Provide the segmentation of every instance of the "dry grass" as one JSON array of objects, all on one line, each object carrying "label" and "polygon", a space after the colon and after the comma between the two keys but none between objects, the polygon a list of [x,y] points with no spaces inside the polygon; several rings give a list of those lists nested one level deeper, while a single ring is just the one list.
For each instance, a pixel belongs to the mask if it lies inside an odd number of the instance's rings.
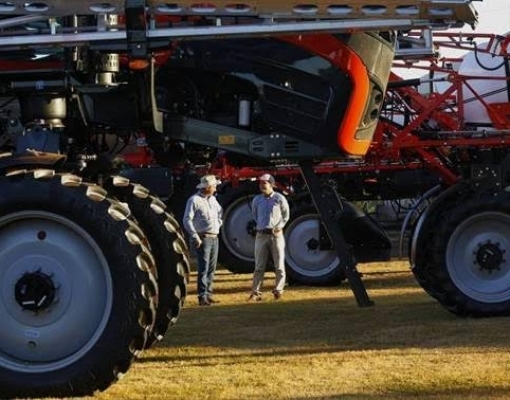
[{"label": "dry grass", "polygon": [[[198,307],[194,293],[194,279],[186,308],[178,324],[172,328],[164,341],[145,353],[124,378],[105,392],[96,395],[97,399],[374,399],[510,399],[510,365],[509,342],[510,318],[478,319],[461,319],[447,312],[417,286],[405,262],[364,265],[360,267],[370,296],[377,305],[359,309],[348,286],[321,288],[289,287],[281,301],[275,303],[267,293],[264,303],[247,303],[251,275],[234,275],[222,270],[217,277],[217,297],[222,303],[211,307]],[[270,290],[272,275],[268,274],[266,288]]]}]

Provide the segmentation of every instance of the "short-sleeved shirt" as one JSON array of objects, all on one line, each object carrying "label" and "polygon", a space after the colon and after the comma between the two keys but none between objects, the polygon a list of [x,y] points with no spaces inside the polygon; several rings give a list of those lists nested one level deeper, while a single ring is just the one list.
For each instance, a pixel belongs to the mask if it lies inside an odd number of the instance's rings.
[{"label": "short-sleeved shirt", "polygon": [[222,223],[222,208],[215,196],[205,196],[198,192],[188,199],[183,218],[183,226],[190,235],[192,237],[197,238],[199,233],[207,233],[218,234]]},{"label": "short-sleeved shirt", "polygon": [[263,194],[256,195],[252,202],[252,213],[256,223],[256,230],[271,229],[282,229],[289,220],[290,214],[288,202],[284,195],[274,191],[270,196],[266,196]]}]

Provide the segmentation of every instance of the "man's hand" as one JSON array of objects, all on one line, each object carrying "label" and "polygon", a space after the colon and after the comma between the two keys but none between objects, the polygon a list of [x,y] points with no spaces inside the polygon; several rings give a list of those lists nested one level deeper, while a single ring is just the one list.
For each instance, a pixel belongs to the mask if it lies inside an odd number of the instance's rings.
[{"label": "man's hand", "polygon": [[194,244],[197,249],[201,247],[202,243],[202,240],[198,237],[197,237],[193,239]]}]

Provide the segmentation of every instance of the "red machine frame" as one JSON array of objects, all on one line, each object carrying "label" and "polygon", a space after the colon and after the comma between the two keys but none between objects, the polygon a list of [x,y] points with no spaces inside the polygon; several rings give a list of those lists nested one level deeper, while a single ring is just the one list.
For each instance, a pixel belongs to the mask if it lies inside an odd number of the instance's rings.
[{"label": "red machine frame", "polygon": [[[464,75],[448,66],[459,58],[440,58],[436,54],[427,58],[395,60],[394,64],[396,68],[427,72],[431,75],[443,75],[435,81],[449,82],[449,86],[441,93],[422,94],[418,90],[416,86],[428,80],[413,79],[405,80],[393,72],[390,78],[390,83],[386,96],[386,106],[390,99],[399,101],[413,116],[412,121],[404,126],[395,125],[388,120],[380,120],[373,140],[364,159],[354,159],[322,161],[314,166],[315,172],[319,174],[352,173],[425,169],[437,173],[445,184],[450,185],[458,181],[459,177],[445,162],[445,157],[452,148],[467,147],[487,148],[506,147],[510,145],[510,102],[488,104],[470,83],[474,80],[491,80],[508,81],[510,78]],[[480,52],[502,57],[510,57],[510,36],[505,37],[492,34],[474,33],[467,35],[444,32],[434,33],[434,43],[437,49],[454,49]],[[288,182],[301,174],[296,165],[288,164],[268,166],[247,166],[239,167],[230,165],[225,157],[219,155],[211,165],[194,166],[198,173],[215,173],[220,179],[230,181],[234,186],[240,181],[255,178],[264,172],[272,172],[277,178],[282,177]],[[462,87],[466,88],[487,110],[494,130],[475,130],[467,128],[464,119],[464,101]],[[437,123],[436,138],[421,138],[415,134],[425,120],[433,120]],[[147,149],[143,148],[139,152],[125,155],[127,161],[135,165],[151,163],[151,156]],[[476,40],[488,40],[482,47],[476,46]],[[394,114],[387,119],[394,118],[400,111],[386,110]]]}]

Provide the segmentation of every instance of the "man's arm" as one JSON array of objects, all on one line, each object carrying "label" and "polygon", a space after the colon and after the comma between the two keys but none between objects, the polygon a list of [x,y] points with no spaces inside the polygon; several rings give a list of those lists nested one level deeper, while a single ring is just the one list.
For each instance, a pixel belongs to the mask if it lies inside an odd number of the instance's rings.
[{"label": "man's arm", "polygon": [[220,226],[220,229],[223,224],[223,209],[220,203],[219,203],[216,198],[216,201],[218,209],[218,216],[219,228]]},{"label": "man's arm", "polygon": [[285,226],[290,218],[290,209],[289,204],[285,196],[283,195],[281,195],[282,201],[281,200],[281,205],[282,225],[283,223],[282,229],[284,225]]},{"label": "man's arm", "polygon": [[257,196],[255,196],[252,201],[251,206],[251,210],[253,218],[256,222],[258,222],[257,207]]},{"label": "man's arm", "polygon": [[183,217],[183,226],[185,229],[193,239],[200,239],[197,233],[193,224],[193,220],[195,215],[195,205],[193,199],[193,197],[190,197],[187,202],[186,205],[185,211]]}]

